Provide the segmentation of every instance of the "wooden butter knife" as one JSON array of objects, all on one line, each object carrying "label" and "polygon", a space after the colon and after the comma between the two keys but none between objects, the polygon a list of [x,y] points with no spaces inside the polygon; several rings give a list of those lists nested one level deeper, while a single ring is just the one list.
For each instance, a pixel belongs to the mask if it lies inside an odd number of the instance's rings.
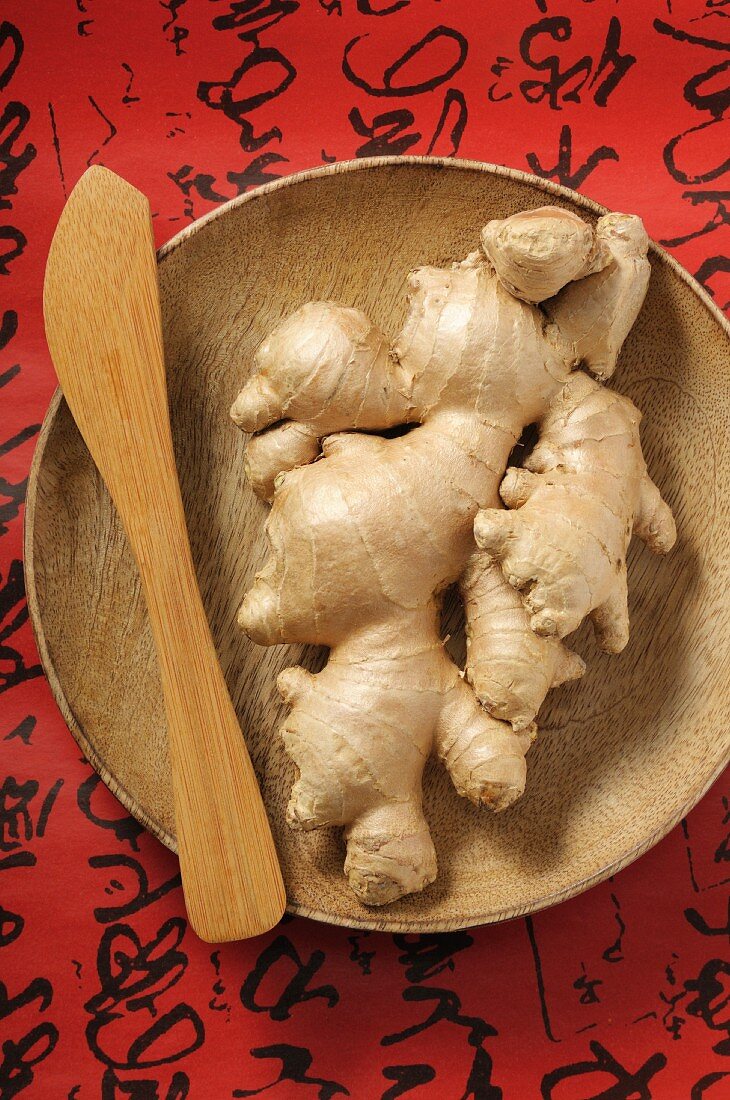
[{"label": "wooden butter knife", "polygon": [[170,433],[155,252],[149,205],[144,195],[109,170],[95,165],[86,172],[70,195],[52,241],[45,274],[44,309],[47,340],[66,401],[117,508],[138,563],[158,656],[168,729],[178,847],[186,905],[192,928],[208,943],[245,938],[266,931],[279,921],[284,911],[285,893],[273,840],[257,782],[215,652],[192,561]]}]

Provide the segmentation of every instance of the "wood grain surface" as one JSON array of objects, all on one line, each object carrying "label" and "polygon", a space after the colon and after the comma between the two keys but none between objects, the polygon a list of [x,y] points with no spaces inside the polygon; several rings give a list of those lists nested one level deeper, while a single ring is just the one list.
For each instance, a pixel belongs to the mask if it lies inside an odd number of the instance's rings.
[{"label": "wood grain surface", "polygon": [[[294,773],[275,732],[286,713],[275,689],[276,672],[294,663],[321,668],[323,653],[299,646],[260,649],[243,636],[235,622],[236,610],[264,556],[265,507],[243,482],[244,437],[228,419],[228,406],[250,371],[255,346],[281,318],[308,300],[329,298],[360,307],[389,334],[395,334],[405,317],[406,274],[415,265],[444,265],[474,249],[485,221],[554,201],[594,221],[604,210],[572,192],[521,173],[492,166],[404,157],[336,165],[276,182],[223,206],[173,239],[158,256],[173,441],[195,566],[219,658],[260,780],[282,865],[290,910],[339,924],[396,931],[436,931],[506,919],[562,900],[611,875],[659,840],[700,797],[728,760],[730,718],[727,542],[730,520],[727,449],[730,424],[730,327],[685,271],[657,248],[651,254],[653,272],[646,304],[626,343],[613,384],[643,410],[642,441],[649,470],[678,519],[679,542],[668,559],[655,558],[634,541],[629,557],[631,642],[618,658],[600,654],[587,627],[574,640],[589,666],[585,679],[553,691],[540,716],[540,736],[528,756],[528,786],[523,799],[499,818],[480,812],[457,796],[446,774],[434,763],[426,769],[424,803],[441,866],[437,883],[376,913],[359,904],[345,883],[338,832],[291,833],[283,818]],[[62,398],[56,394],[45,421],[32,468],[26,518],[26,568],[29,605],[42,658],[55,697],[85,754],[123,803],[169,847],[175,845],[169,763],[159,674],[139,576],[121,524]],[[453,654],[464,650],[460,608],[452,602],[443,616]]]},{"label": "wood grain surface", "polygon": [[[201,600],[191,556],[170,431],[156,264],[149,204],[144,195],[109,170],[94,165],[79,180],[62,213],[49,251],[44,288],[44,313],[48,343],[67,404],[119,513],[140,571],[159,666],[170,753],[175,824],[187,912],[193,929],[206,941],[217,943],[261,934],[277,924],[284,912],[284,889],[268,821],[246,746],[227,692]],[[95,622],[95,635],[103,634],[103,622]]]}]

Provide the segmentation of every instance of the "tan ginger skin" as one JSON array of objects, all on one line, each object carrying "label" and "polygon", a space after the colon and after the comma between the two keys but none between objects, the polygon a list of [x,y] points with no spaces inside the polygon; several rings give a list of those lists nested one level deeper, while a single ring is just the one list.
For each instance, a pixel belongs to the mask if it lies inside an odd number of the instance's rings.
[{"label": "tan ginger skin", "polygon": [[[249,434],[245,471],[258,495],[273,501],[267,527],[271,553],[242,604],[238,621],[251,639],[262,646],[303,641],[330,647],[329,662],[316,676],[298,667],[281,672],[277,686],[292,709],[280,732],[298,771],[286,817],[294,828],[342,825],[347,845],[345,868],[350,885],[362,902],[377,906],[426,887],[436,876],[436,854],[422,810],[421,778],[426,759],[435,749],[461,796],[498,811],[520,798],[526,779],[525,755],[536,732],[533,719],[549,687],[583,674],[583,661],[560,641],[588,613],[609,650],[626,643],[625,552],[633,529],[660,553],[674,541],[672,517],[646,473],[638,437],[638,414],[631,404],[575,369],[580,363],[606,379],[644,298],[649,274],[646,237],[638,217],[608,214],[594,230],[569,211],[550,206],[487,225],[481,250],[449,269],[421,268],[410,276],[409,316],[393,347],[360,311],[328,302],[306,304],[275,329],[256,352],[254,373],[232,406],[233,420]],[[464,598],[468,649],[465,677],[448,658],[439,634],[442,595],[456,581]],[[525,471],[504,470],[526,424],[539,424],[541,438]],[[390,439],[368,434],[402,425],[417,426]],[[559,540],[545,539],[561,524]]]}]

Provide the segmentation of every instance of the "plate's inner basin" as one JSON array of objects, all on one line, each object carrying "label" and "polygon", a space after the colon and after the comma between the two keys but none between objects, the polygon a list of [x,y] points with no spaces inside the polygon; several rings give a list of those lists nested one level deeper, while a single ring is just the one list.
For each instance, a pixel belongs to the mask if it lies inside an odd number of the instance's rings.
[{"label": "plate's inner basin", "polygon": [[[248,373],[258,341],[284,316],[309,299],[331,299],[360,307],[393,336],[405,317],[406,276],[411,267],[460,259],[477,246],[480,227],[489,219],[558,200],[527,181],[482,172],[402,164],[326,176],[279,189],[233,207],[166,253],[160,267],[172,425],[194,559],[222,665],[264,792],[293,908],[339,922],[420,929],[472,924],[533,909],[622,863],[676,820],[719,767],[727,744],[717,688],[727,673],[720,639],[727,629],[726,571],[721,518],[727,523],[727,490],[721,478],[727,437],[728,377],[725,339],[715,319],[674,271],[656,260],[646,305],[627,343],[613,384],[643,410],[642,441],[649,470],[677,517],[679,542],[668,559],[656,558],[635,541],[629,556],[631,642],[619,658],[599,654],[586,627],[572,640],[589,665],[585,678],[551,693],[540,717],[540,736],[528,755],[528,790],[520,802],[499,818],[477,810],[456,795],[445,772],[434,762],[426,770],[423,798],[439,859],[439,878],[428,890],[379,911],[364,908],[350,892],[342,874],[343,850],[336,830],[294,833],[283,820],[294,772],[275,733],[285,713],[275,688],[276,673],[294,662],[321,668],[323,653],[300,647],[259,648],[245,638],[235,622],[238,605],[263,560],[265,508],[242,478],[245,437],[232,425],[227,410]],[[45,438],[35,497],[33,561],[37,605],[56,692],[63,695],[90,757],[125,803],[169,843],[173,826],[163,710],[152,643],[134,562],[109,500],[63,402]],[[458,606],[446,614],[455,654],[463,645]]]}]

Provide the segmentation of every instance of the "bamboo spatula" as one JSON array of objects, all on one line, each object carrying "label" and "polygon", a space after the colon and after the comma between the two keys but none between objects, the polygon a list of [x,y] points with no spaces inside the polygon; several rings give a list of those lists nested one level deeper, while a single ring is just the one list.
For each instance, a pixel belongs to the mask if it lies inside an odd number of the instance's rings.
[{"label": "bamboo spatula", "polygon": [[170,433],[155,255],[149,205],[141,193],[112,172],[97,166],[90,168],[75,187],[62,214],[52,242],[45,275],[44,308],[47,339],[65,399],[116,506],[138,562],[158,656],[167,719],[177,837],[185,898],[191,925],[201,938],[212,943],[244,938],[264,932],[280,920],[285,906],[284,889],[270,828],[245,743],[222,676],[201,601],[190,551]]}]

